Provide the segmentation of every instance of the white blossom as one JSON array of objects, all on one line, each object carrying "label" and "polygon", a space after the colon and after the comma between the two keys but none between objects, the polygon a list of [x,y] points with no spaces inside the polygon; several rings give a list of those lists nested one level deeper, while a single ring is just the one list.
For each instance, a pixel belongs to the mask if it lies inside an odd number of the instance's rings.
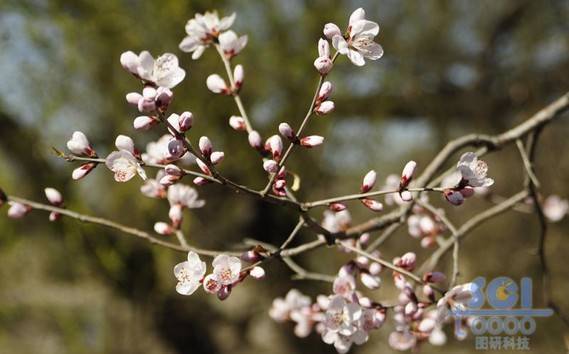
[{"label": "white blossom", "polygon": [[291,289],[284,298],[277,298],[273,301],[272,306],[269,312],[270,317],[279,322],[283,322],[289,319],[291,312],[300,310],[300,309],[311,306],[311,301],[309,297],[304,295],[296,289]]},{"label": "white blossom", "polygon": [[193,188],[189,186],[182,184],[178,183],[169,187],[167,193],[167,198],[171,206],[178,205],[191,209],[196,208],[200,208],[205,205],[205,201],[198,199],[198,192]]},{"label": "white blossom", "polygon": [[374,38],[379,32],[379,24],[365,19],[365,12],[361,7],[352,13],[349,20],[349,24],[346,38],[339,34],[335,34],[332,39],[332,43],[339,53],[348,56],[352,63],[358,66],[362,66],[366,63],[364,58],[374,60],[380,59],[383,54],[383,49],[378,43],[374,42]]},{"label": "white blossom", "polygon": [[199,255],[191,250],[188,254],[187,261],[177,264],[174,268],[174,274],[178,281],[176,288],[177,292],[183,295],[191,295],[198,289],[206,271],[206,263],[200,260]]},{"label": "white blossom", "polygon": [[240,276],[241,266],[241,262],[239,258],[222,254],[223,255],[219,255],[214,259],[212,264],[214,268],[213,273],[218,281],[223,285],[230,285],[238,281]]},{"label": "white blossom", "polygon": [[76,131],[72,134],[72,138],[66,143],[67,147],[73,154],[80,155],[92,156],[94,153],[86,136],[83,132]]},{"label": "white blossom", "polygon": [[194,52],[191,57],[195,60],[200,57],[208,46],[212,43],[215,38],[219,37],[221,32],[225,31],[230,28],[234,21],[236,15],[234,13],[227,17],[219,18],[217,12],[207,12],[204,14],[196,14],[194,18],[189,20],[186,25],[185,28],[187,35],[182,41],[179,46],[182,51],[190,53]]},{"label": "white blossom", "polygon": [[475,153],[471,152],[468,152],[462,155],[457,165],[457,169],[461,174],[463,179],[467,181],[469,186],[476,187],[488,187],[494,184],[494,180],[487,177],[488,165],[483,161],[478,159]]},{"label": "white blossom", "polygon": [[121,54],[121,64],[131,73],[146,82],[154,85],[171,89],[180,83],[184,78],[186,74],[184,69],[180,68],[178,59],[175,54],[167,53],[160,56],[155,60],[153,56],[147,51],[142,51],[138,56],[130,51]]},{"label": "white blossom", "polygon": [[115,151],[108,155],[105,160],[105,164],[110,170],[114,172],[114,177],[117,182],[126,182],[133,178],[137,173],[143,180],[147,179],[146,173],[136,158],[130,152],[123,150],[119,151]]}]

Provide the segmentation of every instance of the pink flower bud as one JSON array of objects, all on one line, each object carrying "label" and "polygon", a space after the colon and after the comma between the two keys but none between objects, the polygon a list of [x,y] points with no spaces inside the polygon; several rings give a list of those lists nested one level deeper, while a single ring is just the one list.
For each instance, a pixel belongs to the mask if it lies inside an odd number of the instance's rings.
[{"label": "pink flower bud", "polygon": [[411,181],[413,177],[414,172],[416,168],[416,162],[414,161],[409,161],[404,167],[404,168],[402,172],[400,183],[400,189],[403,189],[407,187]]},{"label": "pink flower bud", "polygon": [[133,155],[135,156],[137,155],[133,139],[125,135],[118,135],[115,141],[115,146],[116,146],[118,150],[124,150],[129,152]]},{"label": "pink flower bud", "polygon": [[57,212],[50,212],[48,218],[50,222],[54,222],[60,219],[61,218],[61,214]]},{"label": "pink flower bud", "polygon": [[324,137],[316,135],[314,135],[310,136],[304,137],[300,139],[300,145],[305,147],[310,148],[320,145],[324,142]]},{"label": "pink flower bud", "polygon": [[286,177],[286,170],[285,166],[282,166],[277,175],[277,179],[285,179]]},{"label": "pink flower bud", "polygon": [[180,131],[183,132],[187,131],[192,127],[193,123],[193,115],[191,112],[185,111],[180,116],[178,123]]},{"label": "pink flower bud", "polygon": [[224,152],[215,151],[211,153],[210,157],[210,161],[215,165],[219,164],[224,158]]},{"label": "pink flower bud", "polygon": [[177,159],[181,158],[185,153],[186,152],[184,144],[182,140],[176,139],[171,139],[168,144],[168,151],[170,155],[170,158]]},{"label": "pink flower bud", "polygon": [[446,280],[446,276],[441,272],[429,272],[424,274],[423,279],[425,282],[432,283],[441,283],[445,281]]},{"label": "pink flower bud", "polygon": [[155,87],[148,85],[146,85],[143,87],[142,96],[145,98],[154,100],[155,96],[156,98],[157,91]]},{"label": "pink flower bud", "polygon": [[321,75],[325,75],[329,73],[332,69],[333,68],[333,64],[332,60],[328,57],[318,57],[314,62],[314,66]]},{"label": "pink flower bud", "polygon": [[138,102],[144,97],[139,93],[135,92],[131,92],[126,95],[126,101],[130,104],[136,106],[138,106]]},{"label": "pink flower bud", "polygon": [[8,217],[15,219],[21,218],[31,211],[31,207],[21,203],[15,202],[9,202],[10,206],[7,213]]},{"label": "pink flower bud", "polygon": [[444,196],[447,201],[453,205],[457,206],[461,205],[464,201],[464,197],[459,191],[451,190],[453,189],[448,189],[444,191]]},{"label": "pink flower bud", "polygon": [[279,179],[275,181],[274,184],[275,189],[279,190],[283,190],[286,186],[286,180],[284,179]]},{"label": "pink flower bud", "polygon": [[257,262],[263,259],[263,257],[257,252],[253,250],[251,250],[244,252],[240,257],[240,259],[246,262],[253,263]]},{"label": "pink flower bud", "polygon": [[157,107],[162,108],[160,109],[164,110],[169,106],[173,99],[173,93],[170,89],[163,87],[159,87],[156,92],[156,95],[154,99]]},{"label": "pink flower bud", "polygon": [[425,285],[422,290],[423,294],[433,302],[434,302],[435,296],[435,294],[433,288],[429,285]]},{"label": "pink flower bud", "polygon": [[256,266],[249,272],[250,276],[256,279],[261,279],[265,277],[265,270],[262,268],[258,266]]},{"label": "pink flower bud", "polygon": [[402,200],[406,202],[408,202],[412,201],[413,197],[412,193],[410,191],[406,190],[405,190],[399,193]]},{"label": "pink flower bud", "polygon": [[374,186],[376,182],[377,173],[373,170],[370,170],[364,177],[362,184],[360,188],[360,189],[362,193],[366,193],[370,191]]},{"label": "pink flower bud", "polygon": [[365,246],[370,240],[371,237],[369,233],[365,233],[359,236],[361,237],[358,238],[358,242],[361,246]]},{"label": "pink flower bud", "polygon": [[180,177],[169,175],[164,175],[159,181],[160,185],[167,187],[172,185],[176,183],[180,178]]},{"label": "pink flower bud", "polygon": [[[200,159],[196,159],[196,162],[201,171],[205,174],[209,176],[211,175],[211,171],[207,165]],[[195,183],[195,180],[194,181]]]},{"label": "pink flower bud", "polygon": [[156,104],[153,98],[144,98],[144,97],[138,101],[138,103],[137,107],[140,113],[147,113],[152,112],[156,110]]},{"label": "pink flower bud", "polygon": [[86,163],[84,164],[83,164],[79,167],[73,170],[72,174],[72,178],[73,180],[77,180],[81,179],[87,175],[89,173],[96,167],[96,163]]},{"label": "pink flower bud", "polygon": [[263,162],[263,168],[266,172],[271,173],[276,173],[278,170],[278,164],[276,161],[272,160],[267,160]]},{"label": "pink flower bud", "polygon": [[205,291],[210,294],[215,294],[221,289],[222,285],[216,278],[213,274],[209,274],[204,278],[203,282],[203,286]]},{"label": "pink flower bud", "polygon": [[90,145],[90,144],[85,134],[79,131],[75,131],[72,135],[72,137],[67,143],[67,147],[73,154],[78,155],[82,155],[93,156],[94,152]]},{"label": "pink flower bud", "polygon": [[332,23],[328,23],[324,26],[323,33],[330,41],[335,35],[342,35],[342,33],[340,29],[336,24]]},{"label": "pink flower bud", "polygon": [[183,218],[182,207],[179,203],[175,205],[171,206],[169,212],[169,217],[172,222],[172,226],[176,229],[178,229],[181,224]]},{"label": "pink flower bud", "polygon": [[328,100],[321,103],[316,107],[315,112],[316,114],[321,115],[325,115],[333,111],[335,107],[334,102],[329,100]]},{"label": "pink flower bud", "polygon": [[368,271],[373,275],[378,275],[381,271],[383,267],[379,263],[375,262],[372,262],[369,266]]},{"label": "pink flower bud", "polygon": [[327,40],[320,38],[318,42],[318,49],[319,57],[330,57],[330,52],[329,43]]},{"label": "pink flower bud", "polygon": [[318,98],[319,101],[324,101],[328,99],[332,93],[334,88],[332,83],[329,81],[325,81],[322,85],[319,91]]},{"label": "pink flower bud", "polygon": [[394,264],[400,267],[410,271],[414,269],[416,264],[416,254],[412,252],[406,252],[397,262],[393,262],[396,263]]},{"label": "pink flower bud", "polygon": [[164,170],[166,174],[171,176],[182,177],[184,173],[179,167],[173,164],[169,164],[165,166]]},{"label": "pink flower bud", "polygon": [[475,190],[474,188],[470,186],[467,186],[458,191],[462,194],[462,195],[464,198],[468,198],[474,195],[475,194]]},{"label": "pink flower bud", "polygon": [[337,212],[344,210],[347,208],[345,204],[337,202],[338,203],[332,203],[329,205],[329,209],[332,211]]},{"label": "pink flower bud", "polygon": [[265,149],[271,152],[274,160],[279,161],[282,154],[283,146],[283,144],[281,139],[278,135],[274,135],[267,139],[267,140],[265,144]]},{"label": "pink flower bud", "polygon": [[229,88],[228,88],[226,83],[222,77],[217,74],[212,74],[210,75],[209,75],[206,81],[206,86],[207,84],[208,89],[214,93],[221,94],[229,94],[230,92]]},{"label": "pink flower bud", "polygon": [[210,183],[210,181],[202,177],[197,177],[193,179],[193,183],[199,186],[201,186]]},{"label": "pink flower bud", "polygon": [[209,157],[210,156],[212,152],[213,146],[211,142],[208,137],[204,136],[202,136],[199,140],[199,141],[198,145],[201,152],[205,157]]},{"label": "pink flower bud", "polygon": [[262,147],[262,139],[259,133],[258,132],[253,130],[248,135],[248,139],[250,146],[254,148],[255,149],[260,150]]},{"label": "pink flower bud", "polygon": [[179,128],[180,118],[180,117],[177,113],[172,113],[167,119],[168,130],[169,130],[171,134],[175,136],[176,134],[181,132]]},{"label": "pink flower bud", "polygon": [[366,207],[375,212],[379,212],[383,210],[383,205],[382,203],[372,199],[366,198],[362,198],[364,199],[360,199],[361,201]]},{"label": "pink flower bud", "polygon": [[46,197],[50,203],[51,204],[55,206],[59,206],[63,204],[63,198],[60,192],[58,190],[49,187],[44,189],[44,194],[45,192]]},{"label": "pink flower bud", "polygon": [[174,231],[174,229],[168,224],[164,222],[158,222],[154,224],[154,229],[157,234],[164,235],[171,235]]},{"label": "pink flower bud", "polygon": [[295,141],[298,140],[298,139],[294,131],[288,123],[284,122],[280,123],[278,128],[281,135],[285,137],[291,141]]},{"label": "pink flower bud", "polygon": [[136,130],[147,130],[158,123],[158,120],[148,116],[140,116],[134,119],[133,125]]},{"label": "pink flower bud", "polygon": [[233,76],[234,74],[234,80],[237,91],[238,90],[242,87],[244,79],[244,70],[242,65],[240,64],[239,64],[235,66]]},{"label": "pink flower bud", "polygon": [[374,290],[379,288],[381,284],[381,280],[380,278],[367,273],[361,273],[360,278],[361,281],[363,285],[370,289]]},{"label": "pink flower bud", "polygon": [[140,62],[139,58],[135,53],[131,51],[126,51],[128,52],[123,52],[120,57],[120,62],[123,67],[124,68],[128,71],[136,76],[137,76],[138,68],[140,64]]},{"label": "pink flower bud", "polygon": [[223,286],[217,293],[217,295],[218,299],[222,301],[226,299],[230,296],[231,292],[231,286]]},{"label": "pink flower bud", "polygon": [[238,131],[242,131],[246,130],[246,126],[245,122],[243,118],[239,116],[231,116],[229,119],[229,124],[234,130]]}]

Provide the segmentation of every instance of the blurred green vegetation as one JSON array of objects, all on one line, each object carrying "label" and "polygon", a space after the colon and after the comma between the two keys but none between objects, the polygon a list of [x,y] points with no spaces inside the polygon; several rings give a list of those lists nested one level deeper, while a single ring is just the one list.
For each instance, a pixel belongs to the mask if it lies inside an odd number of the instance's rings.
[{"label": "blurred green vegetation", "polygon": [[[497,133],[520,122],[569,89],[569,2],[561,0],[537,1],[411,1],[237,0],[233,1],[141,0],[4,0],[0,5],[0,186],[11,194],[42,201],[44,187],[53,186],[64,192],[67,207],[151,230],[154,221],[167,219],[166,203],[139,195],[140,180],[116,185],[107,170],[99,168],[81,182],[70,182],[71,166],[55,158],[49,147],[61,147],[74,130],[83,130],[102,156],[111,150],[117,133],[133,136],[140,147],[160,136],[159,131],[133,132],[132,121],[137,113],[125,103],[124,95],[139,86],[118,64],[121,51],[175,52],[189,76],[177,89],[172,111],[192,110],[197,120],[190,137],[208,135],[227,155],[220,170],[232,179],[259,189],[266,179],[254,152],[246,147],[245,138],[227,127],[228,116],[238,113],[231,100],[210,94],[204,86],[207,75],[224,70],[212,49],[197,62],[178,50],[186,21],[196,13],[215,8],[223,14],[238,12],[234,30],[250,36],[247,48],[235,61],[244,65],[247,77],[242,95],[255,125],[264,137],[275,133],[278,122],[285,121],[296,127],[304,115],[317,79],[312,64],[323,25],[329,21],[344,25],[353,8],[365,7],[368,17],[380,23],[384,57],[359,69],[342,58],[329,78],[335,83],[335,113],[312,120],[307,131],[327,136],[323,148],[294,153],[289,167],[302,175],[301,198],[310,200],[357,191],[362,174],[376,168],[381,179],[397,171],[411,157],[422,166],[450,139],[470,132]],[[276,262],[270,264],[266,281],[244,283],[223,303],[201,292],[187,298],[175,294],[172,267],[185,257],[109,230],[68,220],[51,224],[44,213],[35,212],[22,221],[0,219],[0,353],[264,353],[335,352],[315,335],[307,339],[295,339],[290,326],[273,323],[266,314],[273,298],[296,286],[312,296],[331,291],[326,284],[288,280],[290,273]],[[279,244],[295,224],[295,216],[276,207],[210,186],[198,189],[209,204],[204,208],[187,213],[184,228],[193,245],[225,249],[247,237]],[[463,244],[461,261],[464,281],[479,276],[539,277],[536,247],[539,227],[533,215],[510,213],[481,227]],[[545,193],[569,196],[568,124],[566,118],[545,129],[536,167]],[[565,312],[569,311],[566,257],[569,220],[551,226],[548,248],[556,297]],[[522,169],[514,147],[487,158],[497,194],[507,196],[518,191]],[[557,318],[539,320],[537,333],[530,339],[533,353],[563,353],[565,329]],[[320,250],[299,258],[299,262],[311,269],[332,274],[347,256],[332,250]],[[427,254],[403,228],[380,251],[388,259],[412,248],[423,258]],[[352,349],[354,353],[390,352],[386,342],[388,326],[374,333],[368,345]],[[457,209],[446,208],[452,220],[463,221],[489,204],[479,199]],[[472,339],[462,342],[453,341],[441,350],[457,353],[474,352]],[[369,211],[355,204],[351,211],[356,222],[372,216]],[[390,297],[388,286],[375,294],[380,300]],[[424,347],[425,352],[435,352],[438,348]]]}]

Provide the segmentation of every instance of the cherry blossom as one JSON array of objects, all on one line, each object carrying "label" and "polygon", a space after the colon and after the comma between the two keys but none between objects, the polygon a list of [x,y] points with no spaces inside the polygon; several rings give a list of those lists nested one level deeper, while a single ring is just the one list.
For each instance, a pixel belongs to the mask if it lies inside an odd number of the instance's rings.
[{"label": "cherry blossom", "polygon": [[186,25],[185,28],[187,35],[182,41],[179,46],[182,51],[192,53],[192,59],[196,60],[202,55],[205,50],[213,41],[215,39],[219,37],[221,32],[225,31],[230,28],[234,21],[236,16],[234,13],[227,17],[219,18],[217,12],[207,12],[204,14],[196,14],[194,18],[189,20]]},{"label": "cherry blossom", "polygon": [[91,146],[86,136],[82,131],[76,131],[72,134],[72,138],[67,142],[67,147],[72,153],[76,155],[91,156],[96,156],[95,152]]},{"label": "cherry blossom", "polygon": [[214,266],[213,274],[216,280],[223,286],[231,285],[235,283],[239,280],[242,265],[240,259],[236,257],[222,254],[214,258],[212,265]]},{"label": "cherry blossom", "polygon": [[169,187],[167,193],[167,198],[171,206],[178,205],[189,209],[200,208],[205,205],[205,201],[198,199],[198,195],[197,191],[193,188],[189,186],[178,183]]},{"label": "cherry blossom", "polygon": [[300,309],[311,306],[311,301],[309,297],[304,295],[296,289],[291,289],[284,298],[277,298],[273,300],[272,306],[269,312],[270,317],[279,322],[283,322],[290,319],[291,312],[300,310]]},{"label": "cherry blossom", "polygon": [[174,274],[178,281],[176,288],[177,292],[182,295],[192,295],[200,286],[200,282],[203,278],[206,272],[206,263],[200,260],[199,255],[191,250],[188,254],[187,261],[177,264],[174,268]]},{"label": "cherry blossom", "polygon": [[322,334],[322,338],[325,343],[334,345],[338,353],[346,353],[350,348],[353,342],[359,345],[366,342],[368,338],[367,332],[360,329],[363,312],[362,308],[358,304],[348,301],[342,296],[337,295],[332,297],[325,313],[324,328]]},{"label": "cherry blossom", "polygon": [[383,54],[383,50],[381,46],[374,41],[374,37],[379,33],[379,24],[365,19],[365,11],[361,8],[359,8],[350,15],[349,24],[346,37],[336,33],[332,38],[332,43],[334,47],[340,54],[347,55],[353,64],[362,67],[365,63],[365,58],[375,60],[379,59]]},{"label": "cherry blossom", "polygon": [[475,153],[471,152],[468,152],[462,155],[457,165],[457,169],[461,174],[463,179],[467,182],[469,186],[474,187],[488,187],[494,184],[494,180],[487,177],[488,165],[483,161],[478,159]]},{"label": "cherry blossom", "polygon": [[148,179],[144,170],[141,166],[138,160],[129,152],[125,150],[121,150],[119,151],[115,151],[108,155],[105,161],[105,165],[114,173],[114,177],[117,182],[126,182],[133,178],[137,174],[144,180]]},{"label": "cherry blossom", "polygon": [[178,59],[174,54],[166,53],[160,56],[155,60],[153,56],[147,51],[142,51],[138,56],[130,51],[122,53],[120,60],[123,67],[137,77],[146,82],[154,85],[170,89],[179,84],[184,78],[186,74],[184,69],[179,67]]}]

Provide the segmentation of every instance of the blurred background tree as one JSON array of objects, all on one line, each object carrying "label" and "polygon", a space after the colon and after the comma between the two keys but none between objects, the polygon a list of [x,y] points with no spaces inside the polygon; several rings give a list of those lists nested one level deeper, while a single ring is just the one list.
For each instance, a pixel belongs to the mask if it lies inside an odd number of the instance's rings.
[{"label": "blurred background tree", "polygon": [[[132,120],[137,113],[125,103],[124,94],[139,88],[121,67],[117,58],[126,50],[176,53],[189,74],[177,91],[172,111],[192,110],[198,120],[190,136],[208,135],[227,155],[221,172],[242,183],[259,188],[267,181],[253,150],[246,148],[244,136],[229,129],[226,119],[237,111],[230,100],[210,94],[204,86],[207,75],[224,70],[214,51],[207,51],[198,62],[178,50],[186,21],[196,13],[216,8],[223,14],[237,12],[236,32],[250,35],[248,47],[236,60],[245,66],[246,82],[242,95],[254,124],[264,137],[274,133],[279,122],[299,123],[309,102],[317,77],[312,64],[323,25],[329,21],[344,25],[353,8],[362,7],[382,28],[379,39],[386,52],[383,58],[360,69],[341,59],[330,78],[335,84],[336,113],[312,120],[308,130],[328,137],[324,148],[294,153],[289,167],[302,174],[301,198],[312,199],[355,191],[363,174],[373,167],[381,178],[399,171],[404,161],[413,157],[422,166],[450,139],[469,132],[497,133],[525,119],[569,88],[569,2],[561,0],[535,1],[409,1],[237,0],[232,1],[144,0],[6,0],[0,4],[0,185],[10,193],[34,199],[43,198],[43,188],[50,185],[63,191],[68,207],[150,229],[154,221],[167,218],[167,206],[139,195],[139,181],[118,186],[104,168],[98,168],[87,179],[71,184],[71,167],[52,155],[50,146],[61,147],[74,130],[83,130],[102,156],[110,151],[117,133],[132,135],[140,145],[160,137],[160,132],[133,132]],[[0,217],[0,353],[169,353],[334,352],[315,335],[306,340],[296,339],[288,326],[273,323],[266,314],[273,298],[295,286],[312,295],[329,291],[329,285],[288,280],[290,273],[276,262],[271,263],[266,281],[245,283],[224,304],[203,294],[185,298],[175,293],[172,266],[184,257],[98,227],[79,224],[71,219],[49,225],[45,214],[35,213],[19,223]],[[209,205],[188,215],[184,228],[193,244],[223,249],[247,236],[278,244],[294,226],[295,216],[252,199],[233,195],[213,186],[198,189]],[[478,276],[539,277],[535,250],[538,227],[534,216],[511,213],[478,229],[462,247],[463,281]],[[536,165],[545,192],[569,196],[568,125],[562,120],[545,130]],[[566,220],[552,227],[547,253],[552,261],[555,295],[567,312],[568,270],[563,259],[569,250],[566,241],[569,224]],[[498,194],[513,194],[522,178],[515,151],[512,147],[488,159]],[[565,329],[557,318],[541,319],[530,346],[537,353],[562,352]],[[320,249],[316,255],[298,259],[305,267],[332,274],[348,256]],[[426,254],[403,228],[380,250],[388,260],[413,246],[421,257]],[[385,327],[354,353],[388,352]],[[477,201],[448,214],[463,221],[469,213],[487,207],[487,202]],[[472,341],[450,343],[444,350],[466,353],[475,350]],[[371,216],[367,209],[354,207],[352,213],[357,221]],[[377,291],[377,298],[389,298],[389,287]]]}]

